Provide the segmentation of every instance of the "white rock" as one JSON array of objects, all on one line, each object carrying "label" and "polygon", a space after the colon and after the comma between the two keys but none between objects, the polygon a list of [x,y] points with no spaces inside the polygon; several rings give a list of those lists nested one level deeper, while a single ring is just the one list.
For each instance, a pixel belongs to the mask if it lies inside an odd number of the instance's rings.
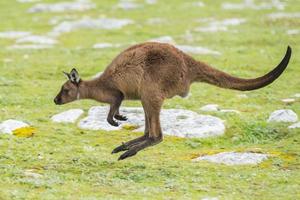
[{"label": "white rock", "polygon": [[62,15],[64,16],[59,15],[58,16],[54,16],[47,22],[51,25],[57,25],[58,23],[63,21],[74,20],[78,19],[78,16],[74,15]]},{"label": "white rock", "polygon": [[95,4],[91,2],[88,0],[76,0],[78,1],[68,2],[62,2],[50,4],[42,3],[37,4],[32,7],[28,10],[29,13],[44,12],[56,12],[75,11],[83,11],[95,8]]},{"label": "white rock", "polygon": [[155,42],[166,43],[175,44],[175,43],[174,39],[170,36],[162,36],[160,37],[151,39],[150,41]]},{"label": "white rock", "polygon": [[146,0],[144,1],[148,4],[156,4],[157,2],[157,0]]},{"label": "white rock", "polygon": [[292,129],[296,128],[300,128],[300,122],[296,122],[298,123],[295,123],[289,126],[288,128]]},{"label": "white rock", "polygon": [[219,105],[215,104],[209,104],[204,106],[203,106],[199,109],[202,111],[211,112],[220,110],[219,109]]},{"label": "white rock", "polygon": [[0,133],[11,134],[12,134],[12,132],[16,129],[29,126],[28,124],[21,121],[13,120],[14,119],[11,119],[4,121],[1,123],[0,124]]},{"label": "white rock", "polygon": [[[207,115],[200,115],[194,112],[186,110],[180,109],[163,109],[160,116],[162,129],[164,134],[181,137],[197,138],[201,138],[215,136],[223,135],[225,131],[225,126],[223,121],[219,118]],[[128,120],[125,122],[118,121],[122,124],[118,127],[115,127],[108,124],[106,120],[108,111],[108,107],[97,106],[90,109],[87,117],[81,120],[78,124],[79,127],[83,129],[94,130],[105,130],[109,131],[114,130],[119,130],[126,124],[131,124],[140,127],[134,131],[144,132],[144,113],[142,108],[136,107],[123,107],[120,109],[120,113],[128,117]]]},{"label": "white rock", "polygon": [[24,54],[23,57],[23,59],[28,59],[29,57],[29,55],[28,54]]},{"label": "white rock", "polygon": [[94,44],[93,47],[93,48],[98,49],[113,48],[117,48],[121,46],[120,44],[116,44],[106,43],[96,43],[98,44]]},{"label": "white rock", "polygon": [[295,122],[299,119],[298,118],[297,114],[293,111],[289,109],[280,109],[282,110],[277,110],[273,112],[272,112],[267,121],[270,122]]},{"label": "white rock", "polygon": [[210,112],[215,112],[217,111],[225,113],[235,113],[239,114],[240,112],[238,110],[230,109],[221,109],[220,110],[219,105],[215,104],[209,104],[204,106],[203,105],[200,109],[201,111]]},{"label": "white rock", "polygon": [[211,32],[226,31],[228,30],[228,26],[236,26],[246,22],[246,20],[241,18],[228,18],[230,19],[225,19],[220,21],[214,20],[210,20],[210,21],[208,25],[209,26],[199,27],[195,29],[196,31],[205,32]]},{"label": "white rock", "polygon": [[228,28],[225,26],[209,26],[205,27],[198,27],[194,30],[196,31],[203,32],[217,32],[224,31],[228,31]]},{"label": "white rock", "polygon": [[36,44],[35,44],[23,44],[19,45],[12,45],[6,48],[9,49],[37,49],[35,50],[42,49],[48,49],[53,47],[53,45]]},{"label": "white rock", "polygon": [[215,18],[211,17],[205,17],[207,18],[202,18],[196,19],[197,22],[204,23],[205,22],[206,23],[214,21],[216,21]]},{"label": "white rock", "polygon": [[229,152],[223,152],[221,153],[220,153],[212,155],[201,156],[197,158],[193,159],[193,161],[201,161],[203,160],[215,163],[219,163],[227,165],[255,165],[260,163],[268,158],[268,155],[259,153],[249,153]]},{"label": "white rock", "polygon": [[83,149],[87,152],[91,152],[95,151],[95,148],[91,146],[84,146]]},{"label": "white rock", "polygon": [[182,51],[186,53],[197,54],[206,54],[217,55],[217,56],[221,55],[221,53],[217,51],[211,50],[203,47],[197,46],[181,45],[175,45],[175,47],[176,47]]},{"label": "white rock", "polygon": [[225,19],[221,21],[215,21],[211,22],[211,24],[220,25],[230,26],[234,26],[239,25],[246,22],[246,19],[240,18],[228,18],[230,19]]},{"label": "white rock", "polygon": [[232,109],[221,109],[220,112],[227,113],[235,113],[239,114],[240,112],[240,111]]},{"label": "white rock", "polygon": [[249,9],[259,10],[264,9],[270,9],[275,8],[279,10],[284,10],[285,6],[285,3],[280,0],[272,0],[268,3],[269,2],[263,2],[262,0],[260,4],[256,4],[254,0],[244,0],[243,3],[228,3],[226,2],[222,4],[222,8],[225,9],[232,10]]},{"label": "white rock", "polygon": [[5,32],[0,32],[0,38],[15,39],[23,37],[28,36],[32,33],[28,32],[22,31],[7,31]]},{"label": "white rock", "polygon": [[282,102],[287,103],[291,103],[295,102],[295,99],[291,98],[287,98],[285,99],[281,99]]},{"label": "white rock", "polygon": [[202,2],[200,1],[198,2],[194,2],[193,5],[199,7],[204,7],[206,5]]},{"label": "white rock", "polygon": [[60,23],[56,26],[54,28],[49,34],[49,35],[54,36],[58,36],[63,33],[66,33],[80,29],[103,29],[107,30],[114,29],[119,29],[125,26],[133,23],[133,21],[129,19],[123,19],[105,18],[93,19],[87,18],[83,18],[83,19],[71,21],[64,21]]},{"label": "white rock", "polygon": [[17,0],[17,2],[22,3],[31,3],[41,1],[39,0]]},{"label": "white rock", "polygon": [[200,200],[219,200],[219,198],[217,197],[205,197]]},{"label": "white rock", "polygon": [[158,18],[151,18],[146,21],[148,25],[149,24],[154,25],[163,24],[167,23],[167,20],[166,19]]},{"label": "white rock", "polygon": [[84,111],[80,109],[72,109],[65,111],[55,115],[51,117],[51,119],[53,122],[62,123],[75,123],[78,118],[84,113]]},{"label": "white rock", "polygon": [[290,35],[295,35],[300,34],[300,29],[289,29],[291,30],[287,30],[287,34]]},{"label": "white rock", "polygon": [[33,171],[35,170],[26,170],[23,172],[24,176],[36,179],[37,179],[44,177],[40,174]]},{"label": "white rock", "polygon": [[248,98],[248,95],[246,94],[238,94],[237,97],[242,98]]},{"label": "white rock", "polygon": [[296,93],[294,96],[294,97],[299,98],[300,98],[300,93]]},{"label": "white rock", "polygon": [[277,13],[272,13],[268,15],[267,15],[270,19],[274,20],[288,18],[300,18],[300,12],[290,13],[279,12]]},{"label": "white rock", "polygon": [[28,36],[27,36],[20,38],[15,42],[18,43],[29,43],[38,44],[53,45],[57,43],[58,42],[54,39],[46,36],[30,35]]},{"label": "white rock", "polygon": [[121,0],[117,5],[117,6],[115,7],[120,8],[124,10],[129,10],[136,9],[142,7],[141,5],[129,0]]},{"label": "white rock", "polygon": [[6,63],[13,62],[13,59],[8,58],[4,58],[3,61],[4,62]]}]

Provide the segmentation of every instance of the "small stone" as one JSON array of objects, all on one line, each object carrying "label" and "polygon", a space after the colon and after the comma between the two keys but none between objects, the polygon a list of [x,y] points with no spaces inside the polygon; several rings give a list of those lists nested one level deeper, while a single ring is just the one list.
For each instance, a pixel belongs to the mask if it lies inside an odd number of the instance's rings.
[{"label": "small stone", "polygon": [[84,146],[83,149],[87,152],[91,152],[95,151],[95,148],[91,146]]},{"label": "small stone", "polygon": [[0,133],[11,134],[12,134],[14,130],[18,129],[19,128],[26,127],[30,126],[28,124],[21,121],[13,120],[14,119],[11,119],[4,121],[1,123],[0,124]]},{"label": "small stone", "polygon": [[67,111],[65,111],[63,112],[55,115],[51,117],[51,119],[53,122],[62,123],[75,123],[78,118],[84,113],[84,111],[80,109],[71,109]]},{"label": "small stone", "polygon": [[219,200],[219,198],[217,197],[205,197],[200,200]]},{"label": "small stone", "polygon": [[291,103],[295,102],[295,99],[291,98],[287,98],[285,99],[281,99],[281,101],[288,104]]},{"label": "small stone", "polygon": [[23,59],[28,59],[29,57],[29,55],[28,54],[24,54],[23,57]]},{"label": "small stone", "polygon": [[242,98],[248,98],[248,95],[246,94],[238,94],[237,97]]},{"label": "small stone", "polygon": [[300,34],[300,30],[298,29],[290,29],[289,31],[288,29],[286,33],[289,35],[295,35]]},{"label": "small stone", "polygon": [[280,109],[282,110],[277,110],[273,112],[272,112],[267,121],[270,122],[294,122],[298,121],[298,117],[296,113],[293,111],[289,109]]},{"label": "small stone", "polygon": [[212,112],[220,110],[219,109],[219,105],[215,104],[209,104],[207,105],[206,105],[200,108],[201,111]]},{"label": "small stone", "polygon": [[93,48],[97,49],[112,48],[117,48],[121,46],[120,44],[116,44],[106,43],[96,43],[98,44],[94,44],[93,47]]},{"label": "small stone", "polygon": [[232,109],[221,109],[220,112],[227,113],[235,113],[239,114],[240,112],[240,111]]},{"label": "small stone", "polygon": [[231,152],[224,152],[220,153],[217,154],[201,156],[192,160],[193,161],[201,161],[203,160],[215,163],[218,163],[228,165],[255,165],[260,163],[268,158],[268,155],[259,153],[251,153],[245,152],[247,153]]},{"label": "small stone", "polygon": [[43,176],[42,175],[35,172],[33,171],[35,170],[28,169],[30,170],[25,170],[24,172],[24,176],[36,179],[42,178]]},{"label": "small stone", "polygon": [[300,128],[300,122],[296,122],[298,123],[295,123],[289,126],[288,128],[292,129],[299,128]]}]

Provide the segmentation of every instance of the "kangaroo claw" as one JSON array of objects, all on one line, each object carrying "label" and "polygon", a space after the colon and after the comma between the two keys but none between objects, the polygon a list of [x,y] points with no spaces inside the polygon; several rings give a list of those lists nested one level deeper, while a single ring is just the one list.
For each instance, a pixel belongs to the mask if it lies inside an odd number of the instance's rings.
[{"label": "kangaroo claw", "polygon": [[126,121],[128,118],[125,116],[118,114],[117,114],[113,117],[116,119],[122,121]]}]

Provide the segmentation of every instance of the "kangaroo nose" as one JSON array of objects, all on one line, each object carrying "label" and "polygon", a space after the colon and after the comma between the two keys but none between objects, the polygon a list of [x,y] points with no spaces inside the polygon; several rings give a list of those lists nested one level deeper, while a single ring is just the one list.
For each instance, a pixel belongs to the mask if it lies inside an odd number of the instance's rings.
[{"label": "kangaroo nose", "polygon": [[54,99],[54,102],[57,106],[59,103],[59,101],[57,97]]}]

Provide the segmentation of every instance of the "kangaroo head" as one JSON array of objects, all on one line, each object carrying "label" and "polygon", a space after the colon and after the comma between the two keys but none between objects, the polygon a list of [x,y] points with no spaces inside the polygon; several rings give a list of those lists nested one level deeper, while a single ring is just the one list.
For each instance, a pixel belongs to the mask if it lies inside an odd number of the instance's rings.
[{"label": "kangaroo head", "polygon": [[68,103],[76,100],[79,99],[79,85],[81,81],[80,77],[76,69],[74,68],[73,68],[70,73],[63,72],[64,74],[68,79],[62,86],[60,91],[56,97],[55,97],[54,101],[56,105],[60,105]]}]

